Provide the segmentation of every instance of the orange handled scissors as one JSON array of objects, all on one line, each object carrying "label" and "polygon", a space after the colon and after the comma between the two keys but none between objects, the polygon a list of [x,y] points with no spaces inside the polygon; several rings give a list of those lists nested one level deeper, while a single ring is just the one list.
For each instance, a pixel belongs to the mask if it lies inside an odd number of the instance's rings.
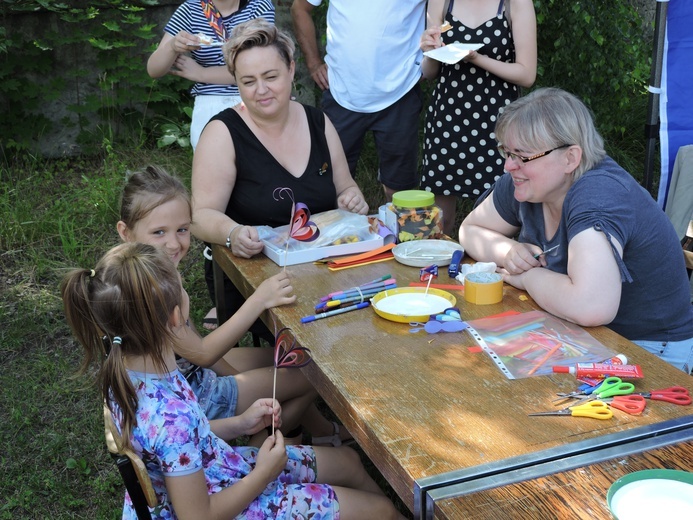
[{"label": "orange handled scissors", "polygon": [[616,396],[612,398],[604,399],[603,401],[612,407],[632,415],[640,415],[644,410],[646,406],[646,400],[642,395],[636,394],[630,394],[632,395]]},{"label": "orange handled scissors", "polygon": [[647,399],[663,401],[683,406],[690,405],[692,401],[689,391],[686,388],[678,386],[673,387],[634,394],[642,396]]},{"label": "orange handled scissors", "polygon": [[581,404],[556,411],[530,413],[529,416],[551,416],[555,415],[562,416],[585,417],[603,420],[609,419],[613,417],[613,412],[609,406],[603,401],[595,400],[597,401],[591,401]]}]

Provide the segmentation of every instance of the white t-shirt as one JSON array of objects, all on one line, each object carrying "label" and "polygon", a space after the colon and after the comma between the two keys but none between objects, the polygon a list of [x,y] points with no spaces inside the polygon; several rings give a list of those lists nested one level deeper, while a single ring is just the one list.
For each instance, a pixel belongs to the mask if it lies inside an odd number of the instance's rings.
[{"label": "white t-shirt", "polygon": [[[387,108],[404,96],[420,80],[422,55],[419,45],[421,35],[425,29],[425,0],[329,0],[327,16],[327,44],[325,61],[328,66],[328,78],[332,95],[339,105],[356,112],[371,113]],[[323,0],[306,0],[314,6],[320,5]]]}]

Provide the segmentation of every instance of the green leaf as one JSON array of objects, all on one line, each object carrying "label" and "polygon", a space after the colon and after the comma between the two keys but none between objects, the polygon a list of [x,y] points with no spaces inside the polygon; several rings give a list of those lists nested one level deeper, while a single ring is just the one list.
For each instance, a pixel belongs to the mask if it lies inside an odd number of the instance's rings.
[{"label": "green leaf", "polygon": [[114,46],[108,42],[99,39],[93,38],[89,38],[89,42],[92,46],[101,50],[109,50],[113,49]]}]

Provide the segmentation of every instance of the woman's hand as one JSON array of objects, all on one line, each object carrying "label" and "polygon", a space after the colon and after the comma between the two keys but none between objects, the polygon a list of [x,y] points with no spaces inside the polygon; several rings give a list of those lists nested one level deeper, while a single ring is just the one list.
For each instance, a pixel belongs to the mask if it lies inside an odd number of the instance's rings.
[{"label": "woman's hand", "polygon": [[170,74],[182,77],[191,81],[200,81],[200,77],[205,68],[200,65],[192,58],[186,55],[180,54],[174,62]]},{"label": "woman's hand", "polygon": [[536,267],[542,266],[546,266],[546,262],[543,256],[534,257],[541,254],[542,249],[535,245],[526,243],[515,243],[507,253],[504,261],[503,266],[509,275],[517,275]]},{"label": "woman's hand", "polygon": [[172,39],[170,44],[173,51],[179,54],[185,53],[191,50],[199,48],[200,44],[199,37],[191,34],[186,31],[181,31]]},{"label": "woman's hand", "polygon": [[231,240],[231,250],[234,255],[243,258],[249,258],[258,254],[263,250],[263,245],[259,238],[257,230],[252,226],[245,226],[241,225],[233,229],[230,236]]},{"label": "woman's hand", "polygon": [[269,482],[278,478],[282,471],[286,466],[288,459],[286,452],[283,435],[279,430],[275,430],[274,436],[269,436],[262,445],[257,455],[255,471],[260,471],[265,474]]},{"label": "woman's hand", "polygon": [[242,422],[242,427],[245,435],[252,435],[269,426],[274,422],[274,428],[280,428],[282,423],[281,416],[281,407],[278,401],[270,398],[263,398],[257,400],[245,411],[241,414],[240,418]]},{"label": "woman's hand", "polygon": [[474,62],[479,55],[477,51],[473,50],[471,50],[463,59],[464,62]]},{"label": "woman's hand", "polygon": [[507,270],[503,268],[498,268],[497,272],[502,275],[503,281],[508,284],[520,290],[526,290],[523,278],[524,273],[516,274],[509,274]]},{"label": "woman's hand", "polygon": [[420,49],[425,52],[438,48],[442,47],[444,45],[441,38],[441,33],[440,26],[434,26],[425,30],[420,39]]},{"label": "woman's hand", "polygon": [[351,212],[366,215],[369,209],[368,205],[358,187],[351,187],[344,190],[338,197],[338,208],[347,210]]},{"label": "woman's hand", "polygon": [[282,271],[277,274],[265,280],[259,285],[254,294],[262,303],[266,309],[283,305],[290,304],[296,301],[296,295],[293,295],[293,288],[287,271]]}]

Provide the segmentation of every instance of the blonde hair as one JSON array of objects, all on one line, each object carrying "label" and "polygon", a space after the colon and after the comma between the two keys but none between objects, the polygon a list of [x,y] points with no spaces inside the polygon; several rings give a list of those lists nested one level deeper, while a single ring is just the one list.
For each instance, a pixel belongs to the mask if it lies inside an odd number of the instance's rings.
[{"label": "blonde hair", "polygon": [[228,69],[235,77],[235,60],[241,52],[257,47],[274,47],[278,53],[283,62],[289,67],[294,58],[295,45],[291,38],[285,33],[277,29],[275,25],[270,23],[263,19],[257,18],[238,25],[233,30],[230,38],[224,47],[224,54]]},{"label": "blonde hair", "polygon": [[150,165],[141,170],[131,173],[127,179],[121,195],[120,212],[120,220],[124,222],[128,229],[133,230],[136,224],[156,208],[172,200],[179,198],[187,203],[192,219],[192,210],[189,192],[180,180],[159,167]]},{"label": "blonde hair", "polygon": [[124,243],[108,251],[93,269],[75,269],[66,275],[60,286],[66,319],[75,337],[83,347],[85,353],[79,373],[84,373],[92,363],[97,363],[98,371],[96,380],[103,398],[113,411],[113,402],[120,408],[121,431],[125,444],[130,447],[130,434],[136,422],[137,396],[126,370],[124,356],[150,356],[154,363],[154,368],[163,372],[167,371],[164,358],[165,346],[175,339],[169,327],[169,320],[174,310],[182,302],[182,290],[179,275],[173,263],[165,254],[153,246],[137,243]]},{"label": "blonde hair", "polygon": [[581,162],[573,173],[573,179],[577,180],[583,173],[591,169],[606,156],[603,139],[595,127],[592,114],[585,104],[575,96],[559,88],[540,88],[514,101],[504,108],[496,123],[495,134],[499,144],[512,140],[522,149],[542,151],[566,145],[578,145],[582,150]]}]

